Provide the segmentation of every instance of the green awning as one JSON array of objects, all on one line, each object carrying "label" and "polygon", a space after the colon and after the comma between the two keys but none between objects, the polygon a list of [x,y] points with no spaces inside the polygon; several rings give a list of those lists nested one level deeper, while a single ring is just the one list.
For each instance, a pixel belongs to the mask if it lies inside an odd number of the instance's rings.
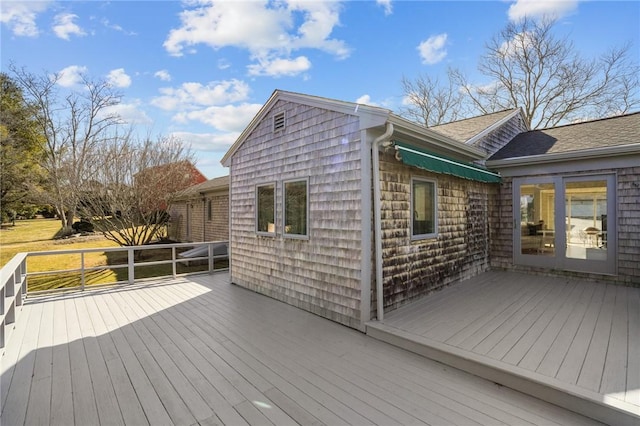
[{"label": "green awning", "polygon": [[401,161],[405,164],[438,173],[448,174],[462,178],[476,181],[492,183],[497,183],[501,182],[501,175],[490,171],[479,166],[456,161],[424,150],[415,148],[398,141],[394,141],[396,147],[399,151],[401,155]]}]

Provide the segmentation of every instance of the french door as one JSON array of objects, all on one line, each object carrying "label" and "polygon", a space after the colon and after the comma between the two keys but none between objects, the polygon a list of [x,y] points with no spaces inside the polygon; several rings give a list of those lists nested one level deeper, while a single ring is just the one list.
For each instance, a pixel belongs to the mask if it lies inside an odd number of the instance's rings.
[{"label": "french door", "polygon": [[615,175],[611,174],[564,177],[517,178],[513,180],[514,200],[514,263],[518,264],[565,270],[606,274],[616,274],[616,220]]}]

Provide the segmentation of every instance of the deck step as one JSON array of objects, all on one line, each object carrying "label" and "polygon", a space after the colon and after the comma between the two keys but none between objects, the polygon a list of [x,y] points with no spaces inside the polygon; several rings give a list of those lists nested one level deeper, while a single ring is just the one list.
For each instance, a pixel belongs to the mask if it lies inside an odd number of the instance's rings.
[{"label": "deck step", "polygon": [[599,394],[582,388],[564,383],[556,379],[551,378],[480,355],[398,329],[376,321],[366,323],[366,334],[377,339],[425,357],[459,369],[564,408],[608,424],[636,426],[640,424],[640,409],[636,406],[618,399]]}]

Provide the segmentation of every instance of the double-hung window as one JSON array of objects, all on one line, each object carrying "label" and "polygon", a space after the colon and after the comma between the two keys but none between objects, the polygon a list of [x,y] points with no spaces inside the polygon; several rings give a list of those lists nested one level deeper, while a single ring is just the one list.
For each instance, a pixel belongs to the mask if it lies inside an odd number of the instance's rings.
[{"label": "double-hung window", "polygon": [[256,231],[258,234],[275,235],[275,183],[256,186]]},{"label": "double-hung window", "polygon": [[299,238],[308,238],[308,212],[309,208],[308,199],[308,179],[302,180],[284,181],[284,230],[283,234],[288,237]]},{"label": "double-hung window", "polygon": [[411,235],[412,239],[419,239],[434,238],[437,233],[437,186],[435,181],[415,178],[413,178],[411,184],[411,210],[412,214],[411,227]]}]

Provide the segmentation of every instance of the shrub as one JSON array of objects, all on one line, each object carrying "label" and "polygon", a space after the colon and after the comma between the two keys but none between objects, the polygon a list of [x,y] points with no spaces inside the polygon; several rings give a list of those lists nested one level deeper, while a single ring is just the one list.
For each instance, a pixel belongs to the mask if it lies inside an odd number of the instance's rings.
[{"label": "shrub", "polygon": [[81,221],[73,223],[72,227],[76,232],[83,233],[89,233],[94,232],[94,225],[90,222],[85,220],[81,220]]}]

